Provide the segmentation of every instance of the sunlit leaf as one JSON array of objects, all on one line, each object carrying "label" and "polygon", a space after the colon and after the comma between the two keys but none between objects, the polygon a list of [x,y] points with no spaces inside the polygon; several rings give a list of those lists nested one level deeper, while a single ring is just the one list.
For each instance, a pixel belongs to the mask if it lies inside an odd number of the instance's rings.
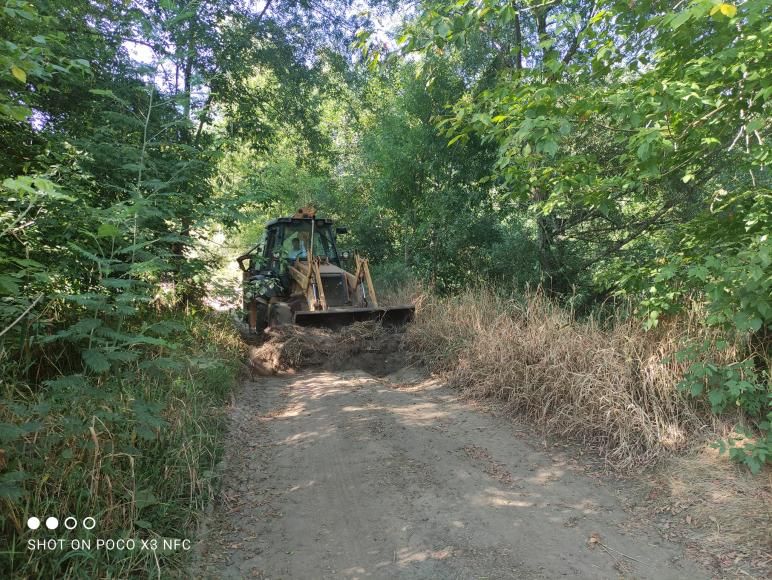
[{"label": "sunlit leaf", "polygon": [[27,75],[24,70],[17,66],[13,65],[11,68],[11,72],[14,77],[22,83],[26,83],[27,79]]},{"label": "sunlit leaf", "polygon": [[721,13],[725,16],[732,18],[736,15],[737,9],[734,5],[726,3],[722,3],[719,8]]}]

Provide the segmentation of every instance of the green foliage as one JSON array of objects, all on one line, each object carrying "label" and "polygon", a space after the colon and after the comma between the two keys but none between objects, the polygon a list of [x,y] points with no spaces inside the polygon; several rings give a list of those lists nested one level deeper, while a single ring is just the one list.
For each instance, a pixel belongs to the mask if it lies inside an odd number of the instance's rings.
[{"label": "green foliage", "polygon": [[260,202],[251,187],[232,181],[227,164],[246,170],[241,152],[264,153],[290,134],[295,159],[308,158],[313,166],[329,165],[328,136],[319,124],[322,67],[340,68],[343,58],[329,51],[347,46],[346,31],[362,20],[348,15],[345,3],[329,2],[322,13],[306,3],[290,1],[277,10],[223,1],[58,2],[9,0],[0,9],[0,149],[0,366],[3,403],[0,407],[0,501],[5,516],[0,523],[5,553],[0,563],[2,577],[121,577],[145,574],[163,564],[163,575],[177,575],[184,565],[179,555],[100,553],[27,553],[25,519],[32,514],[94,515],[101,537],[188,537],[195,528],[195,519],[212,495],[222,427],[221,407],[232,383],[239,354],[225,320],[204,320],[201,304],[217,262],[210,234],[238,223],[243,206]]},{"label": "green foliage", "polygon": [[[144,334],[166,337],[162,344],[146,343],[137,357],[108,358],[100,351],[84,351],[85,373],[54,377],[38,390],[12,377],[17,372],[12,361],[3,360],[3,403],[0,413],[0,446],[7,466],[0,477],[0,503],[6,516],[0,525],[7,551],[0,563],[0,572],[6,577],[141,575],[161,565],[166,575],[184,569],[185,561],[180,553],[150,553],[110,551],[89,552],[88,557],[64,558],[59,551],[38,552],[34,558],[25,557],[26,541],[35,533],[26,529],[26,517],[33,514],[92,516],[97,520],[99,538],[190,538],[195,530],[195,513],[212,498],[216,484],[216,465],[220,457],[224,417],[220,411],[236,378],[240,350],[227,317],[146,320]],[[101,374],[110,365],[110,376]],[[96,324],[85,322],[81,330]]]},{"label": "green foliage", "polygon": [[435,123],[453,148],[477,140],[495,145],[493,177],[515,213],[530,215],[536,226],[534,245],[540,269],[553,291],[593,296],[626,295],[633,298],[648,328],[683,311],[688,302],[698,301],[706,313],[702,323],[747,346],[734,366],[698,362],[685,379],[685,390],[708,395],[717,413],[729,402],[744,411],[761,434],[748,456],[758,463],[768,427],[770,295],[769,231],[772,218],[767,167],[769,157],[768,88],[770,14],[768,2],[752,1],[740,5],[696,0],[672,11],[657,3],[580,2],[529,5],[518,11],[505,2],[432,2],[403,30],[402,51],[420,54],[423,78],[431,85],[451,61],[471,80],[452,102],[452,111]]},{"label": "green foliage", "polygon": [[[689,300],[699,301],[704,312],[702,323],[717,330],[724,337],[735,337],[746,345],[745,359],[728,365],[705,359],[705,353],[715,351],[715,344],[691,346],[683,352],[684,359],[694,361],[680,386],[690,396],[706,396],[714,412],[721,413],[728,409],[741,409],[756,427],[757,435],[738,448],[729,442],[722,443],[721,450],[729,449],[733,458],[741,460],[756,472],[769,454],[769,415],[772,411],[772,392],[770,386],[769,330],[772,323],[772,275],[768,226],[772,221],[772,197],[768,190],[743,191],[732,195],[723,190],[717,193],[709,210],[697,216],[681,230],[681,237],[674,240],[658,263],[648,268],[628,267],[622,278],[624,289],[636,288],[645,296],[637,303],[648,327],[656,326],[660,318],[679,312]],[[713,250],[706,256],[705,248],[709,244]],[[726,347],[726,340],[721,340],[718,346]]]}]

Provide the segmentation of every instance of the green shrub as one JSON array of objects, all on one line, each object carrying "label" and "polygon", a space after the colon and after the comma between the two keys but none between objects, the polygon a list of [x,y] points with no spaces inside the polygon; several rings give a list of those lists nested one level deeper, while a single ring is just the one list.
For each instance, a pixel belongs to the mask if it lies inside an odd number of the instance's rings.
[{"label": "green shrub", "polygon": [[138,539],[191,538],[204,507],[213,496],[224,425],[223,407],[236,378],[240,347],[227,317],[198,314],[184,318],[158,319],[153,324],[178,329],[174,341],[164,345],[144,345],[139,356],[127,356],[127,362],[110,361],[112,371],[107,379],[88,369],[102,363],[98,356],[79,373],[50,379],[41,387],[11,377],[19,374],[12,360],[4,359],[3,403],[0,407],[0,445],[4,466],[0,464],[0,503],[5,516],[0,523],[0,532],[6,552],[0,560],[0,577],[123,577],[163,569],[166,577],[183,568],[185,552],[97,551],[27,551],[26,540],[65,536],[25,527],[28,516],[56,516],[61,523],[66,516],[95,518],[97,526],[92,533],[79,528],[67,534],[66,538],[133,538]]}]

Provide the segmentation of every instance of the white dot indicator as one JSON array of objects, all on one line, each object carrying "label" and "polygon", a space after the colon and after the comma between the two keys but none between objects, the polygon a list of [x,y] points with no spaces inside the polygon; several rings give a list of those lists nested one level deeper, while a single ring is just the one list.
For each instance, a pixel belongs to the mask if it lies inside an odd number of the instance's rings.
[{"label": "white dot indicator", "polygon": [[77,526],[77,519],[71,516],[68,516],[64,521],[63,523],[64,527],[68,530],[72,530],[76,528]]},{"label": "white dot indicator", "polygon": [[92,517],[87,517],[83,519],[83,527],[88,530],[90,530],[94,528],[96,524],[95,519]]},{"label": "white dot indicator", "polygon": [[39,518],[32,516],[34,517],[30,517],[27,521],[27,525],[29,529],[34,530],[38,529],[39,528],[41,523]]},{"label": "white dot indicator", "polygon": [[46,527],[50,530],[53,530],[57,528],[59,524],[59,522],[57,518],[52,516],[47,518],[45,523]]}]

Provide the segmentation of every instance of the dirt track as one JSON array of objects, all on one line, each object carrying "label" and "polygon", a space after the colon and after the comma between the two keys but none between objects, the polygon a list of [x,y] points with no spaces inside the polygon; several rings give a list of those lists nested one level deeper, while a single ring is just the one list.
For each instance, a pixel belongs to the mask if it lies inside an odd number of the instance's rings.
[{"label": "dirt track", "polygon": [[362,371],[310,372],[290,376],[262,378],[242,385],[231,410],[231,429],[227,445],[222,495],[205,529],[192,577],[221,578],[554,578],[564,576],[591,578],[701,578],[706,574],[685,559],[679,546],[664,542],[656,532],[633,520],[622,508],[612,486],[590,477],[569,457],[540,450],[534,433],[458,399],[454,392],[431,382],[406,382],[407,374],[376,378]]}]

